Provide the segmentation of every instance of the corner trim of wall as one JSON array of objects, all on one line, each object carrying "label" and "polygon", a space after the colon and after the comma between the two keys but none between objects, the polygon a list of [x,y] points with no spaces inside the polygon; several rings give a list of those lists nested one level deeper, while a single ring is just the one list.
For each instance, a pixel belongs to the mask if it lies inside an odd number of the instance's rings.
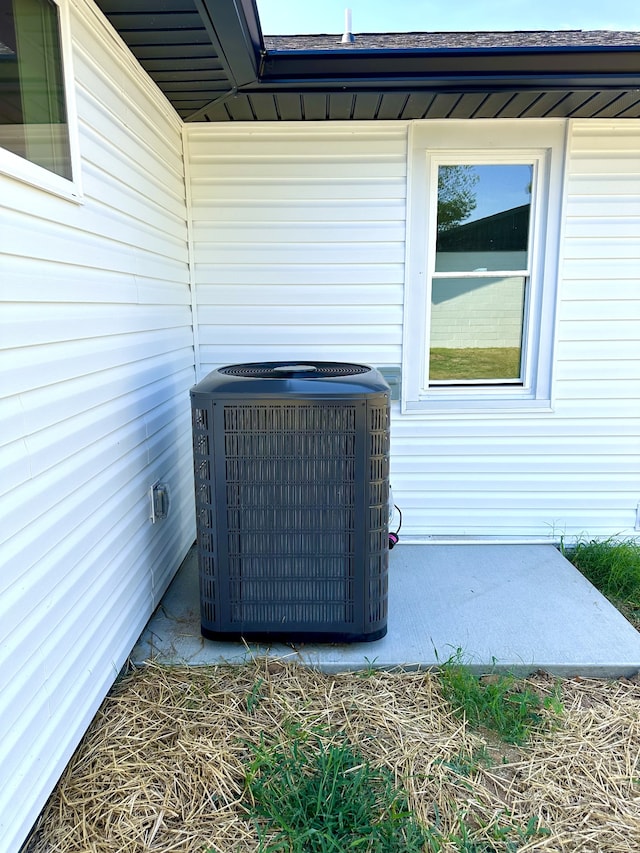
[{"label": "corner trim of wall", "polygon": [[183,167],[185,190],[187,240],[188,260],[188,269],[191,309],[192,321],[192,333],[194,356],[195,378],[197,383],[202,377],[200,339],[199,334],[199,317],[195,268],[195,256],[192,208],[191,177],[190,173],[189,146],[186,127],[186,123],[183,123],[181,131]]}]

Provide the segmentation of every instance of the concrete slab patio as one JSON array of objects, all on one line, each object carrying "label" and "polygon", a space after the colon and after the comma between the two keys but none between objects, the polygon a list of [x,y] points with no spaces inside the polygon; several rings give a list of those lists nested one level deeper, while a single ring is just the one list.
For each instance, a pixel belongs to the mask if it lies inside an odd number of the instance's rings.
[{"label": "concrete slab patio", "polygon": [[388,634],[375,642],[344,644],[263,645],[210,641],[200,635],[197,553],[193,547],[132,652],[131,661],[138,666],[151,659],[159,663],[197,665],[246,662],[249,658],[264,656],[285,657],[330,673],[374,667],[415,669],[436,666],[461,649],[466,662],[478,672],[494,668],[524,674],[540,669],[559,676],[617,677],[634,675],[640,668],[640,633],[551,545],[400,545],[390,553]]}]

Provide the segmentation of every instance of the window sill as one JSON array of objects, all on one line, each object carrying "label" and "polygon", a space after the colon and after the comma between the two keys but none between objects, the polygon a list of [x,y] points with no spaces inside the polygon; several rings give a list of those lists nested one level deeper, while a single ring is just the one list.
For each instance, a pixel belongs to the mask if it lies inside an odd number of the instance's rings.
[{"label": "window sill", "polygon": [[466,415],[473,416],[481,414],[522,415],[534,413],[553,413],[553,407],[550,399],[516,396],[487,397],[483,398],[477,396],[464,398],[459,395],[446,397],[434,396],[417,400],[403,400],[401,404],[401,413],[406,415],[427,416],[433,416]]},{"label": "window sill", "polygon": [[66,200],[79,204],[84,203],[83,194],[77,182],[68,180],[5,149],[0,148],[0,173],[10,178]]}]

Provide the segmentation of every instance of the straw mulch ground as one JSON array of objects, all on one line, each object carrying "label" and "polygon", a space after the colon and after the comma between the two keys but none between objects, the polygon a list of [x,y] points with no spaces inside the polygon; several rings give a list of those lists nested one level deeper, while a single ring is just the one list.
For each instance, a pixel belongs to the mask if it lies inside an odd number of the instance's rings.
[{"label": "straw mulch ground", "polygon": [[247,816],[243,780],[250,753],[248,743],[258,743],[261,733],[276,734],[293,720],[304,726],[324,725],[343,731],[372,764],[388,767],[409,794],[410,804],[420,820],[440,834],[442,851],[567,851],[585,853],[626,853],[640,849],[640,685],[636,679],[626,681],[566,680],[559,683],[541,673],[527,682],[546,697],[559,689],[563,710],[559,717],[548,711],[549,725],[523,748],[504,745],[489,733],[472,732],[442,699],[436,673],[374,673],[325,675],[285,663],[263,660],[241,667],[195,668],[162,668],[152,665],[125,675],[111,691],[47,805],[29,847],[29,853],[109,853],[258,851],[258,836]]}]

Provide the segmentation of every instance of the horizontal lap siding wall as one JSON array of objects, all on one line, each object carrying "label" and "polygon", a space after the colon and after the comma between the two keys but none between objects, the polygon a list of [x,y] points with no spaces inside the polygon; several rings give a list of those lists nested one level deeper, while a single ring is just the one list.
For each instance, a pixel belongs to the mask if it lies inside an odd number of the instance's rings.
[{"label": "horizontal lap siding wall", "polygon": [[381,124],[349,125],[325,123],[316,125],[257,125],[241,127],[187,126],[202,374],[223,363],[297,358],[360,360],[377,364],[396,364],[400,361],[406,179],[406,126]]},{"label": "horizontal lap siding wall", "polygon": [[[576,459],[579,476],[574,476],[577,507],[585,506],[587,493],[593,500],[577,518],[574,527],[581,523],[585,532],[610,534],[634,532],[635,508],[640,500],[640,121],[577,121],[571,125],[568,163],[566,216],[561,297],[558,313],[558,338],[556,358],[555,406],[557,420],[574,429],[577,439],[568,456]],[[593,448],[592,456],[579,465],[584,432]]]},{"label": "horizontal lap siding wall", "polygon": [[[566,233],[559,286],[558,333],[554,412],[519,414],[394,416],[392,427],[392,473],[394,496],[403,509],[406,538],[444,537],[451,539],[557,539],[562,535],[608,535],[633,529],[639,493],[640,288],[638,284],[640,212],[638,202],[640,122],[579,122],[571,125],[567,180]],[[406,126],[384,123],[370,124],[211,126],[187,127],[203,374],[219,364],[249,360],[313,357],[367,362],[376,365],[400,365],[405,238]]]},{"label": "horizontal lap siding wall", "polygon": [[632,534],[640,491],[640,208],[640,122],[571,122],[567,163],[564,238],[561,254],[552,412],[449,416],[395,417],[392,428],[394,493],[404,511],[406,537],[445,537],[450,539],[557,540],[563,536]]},{"label": "horizontal lap siding wall", "polygon": [[[84,200],[81,206],[0,176],[2,270],[1,287],[2,308],[0,430],[1,437],[0,526],[2,569],[0,576],[0,767],[0,850],[13,851],[22,840],[194,537],[188,390],[194,379],[181,125],[97,13],[77,0],[71,18]],[[158,478],[169,483],[173,503],[168,520],[150,524],[148,488]]]}]

